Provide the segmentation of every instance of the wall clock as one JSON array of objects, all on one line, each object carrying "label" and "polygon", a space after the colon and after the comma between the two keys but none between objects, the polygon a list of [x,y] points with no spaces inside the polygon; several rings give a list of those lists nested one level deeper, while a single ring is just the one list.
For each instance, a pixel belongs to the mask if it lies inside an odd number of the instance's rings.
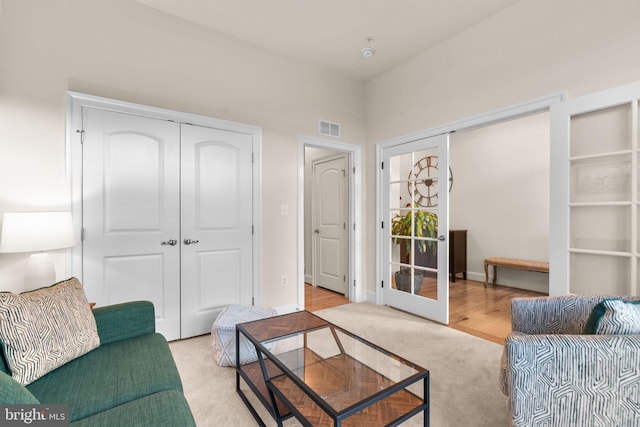
[{"label": "wall clock", "polygon": [[[420,206],[425,207],[434,207],[438,205],[438,156],[425,156],[414,164],[413,168],[408,177],[408,190],[409,194],[413,194],[415,203]],[[449,191],[451,191],[453,180],[453,175],[450,167],[449,169]]]}]

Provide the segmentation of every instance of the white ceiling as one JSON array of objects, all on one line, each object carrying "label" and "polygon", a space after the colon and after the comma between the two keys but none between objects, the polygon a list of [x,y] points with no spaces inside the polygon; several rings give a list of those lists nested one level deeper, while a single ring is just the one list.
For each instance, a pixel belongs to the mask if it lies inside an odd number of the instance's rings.
[{"label": "white ceiling", "polygon": [[[519,0],[133,0],[139,3],[248,42],[283,55],[322,66],[361,80],[368,80],[513,4]],[[361,54],[361,49],[372,46],[376,51],[374,56],[365,59]]]}]

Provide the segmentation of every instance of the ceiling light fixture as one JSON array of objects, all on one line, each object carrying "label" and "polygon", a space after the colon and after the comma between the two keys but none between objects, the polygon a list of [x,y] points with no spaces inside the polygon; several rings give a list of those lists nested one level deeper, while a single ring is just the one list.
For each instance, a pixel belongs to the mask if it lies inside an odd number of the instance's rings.
[{"label": "ceiling light fixture", "polygon": [[372,57],[375,53],[375,49],[370,47],[362,49],[361,53],[363,57],[368,58]]},{"label": "ceiling light fixture", "polygon": [[[376,52],[374,48],[372,47],[366,47],[361,50],[361,54],[364,58],[368,58],[372,57],[375,53]],[[366,39],[369,44],[371,44],[373,40],[373,38],[371,37],[367,37]]]}]

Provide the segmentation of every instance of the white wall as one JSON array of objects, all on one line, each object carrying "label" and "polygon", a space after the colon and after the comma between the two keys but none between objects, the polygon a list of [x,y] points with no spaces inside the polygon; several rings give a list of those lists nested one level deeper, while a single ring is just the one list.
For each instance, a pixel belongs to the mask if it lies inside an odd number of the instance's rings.
[{"label": "white wall", "polygon": [[[638,54],[640,3],[636,0],[523,0],[366,83],[367,141],[371,145],[389,138],[413,132],[564,90],[572,96],[580,95],[635,81],[640,79],[640,58]],[[368,277],[375,276],[375,245],[365,243]],[[365,179],[370,183],[375,182],[375,150],[368,149],[366,161],[369,166]],[[375,212],[375,199],[369,198],[364,208],[364,212]],[[371,220],[367,226],[366,236],[376,235],[376,226]],[[369,290],[374,290],[374,283],[368,282]]]},{"label": "white wall", "polygon": [[[65,91],[69,90],[261,126],[263,130],[262,166],[263,257],[262,261],[263,305],[291,306],[296,304],[296,285],[292,279],[286,289],[280,286],[280,276],[297,277],[296,215],[280,216],[280,206],[286,203],[291,213],[296,212],[297,153],[296,134],[317,135],[319,117],[341,123],[343,139],[355,144],[364,142],[364,84],[348,78],[276,55],[127,0],[3,0],[0,15],[0,211],[64,209],[69,197],[65,168]],[[23,291],[22,278],[26,254],[0,254],[0,290]],[[59,279],[64,276],[64,253],[57,253],[56,264]]]}]

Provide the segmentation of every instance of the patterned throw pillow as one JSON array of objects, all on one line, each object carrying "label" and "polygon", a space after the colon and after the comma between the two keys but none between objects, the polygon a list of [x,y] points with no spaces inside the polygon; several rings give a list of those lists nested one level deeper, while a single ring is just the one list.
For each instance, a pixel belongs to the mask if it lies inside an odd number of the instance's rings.
[{"label": "patterned throw pillow", "polygon": [[640,302],[624,302],[619,299],[605,299],[594,308],[587,322],[585,329],[585,334],[621,335],[622,334],[640,334]]},{"label": "patterned throw pillow", "polygon": [[68,362],[98,347],[100,343],[95,320],[84,293],[82,285],[75,277],[51,286],[20,294],[4,292],[0,293],[0,339],[4,343],[6,356],[14,379],[23,385],[29,384],[47,373]]}]

